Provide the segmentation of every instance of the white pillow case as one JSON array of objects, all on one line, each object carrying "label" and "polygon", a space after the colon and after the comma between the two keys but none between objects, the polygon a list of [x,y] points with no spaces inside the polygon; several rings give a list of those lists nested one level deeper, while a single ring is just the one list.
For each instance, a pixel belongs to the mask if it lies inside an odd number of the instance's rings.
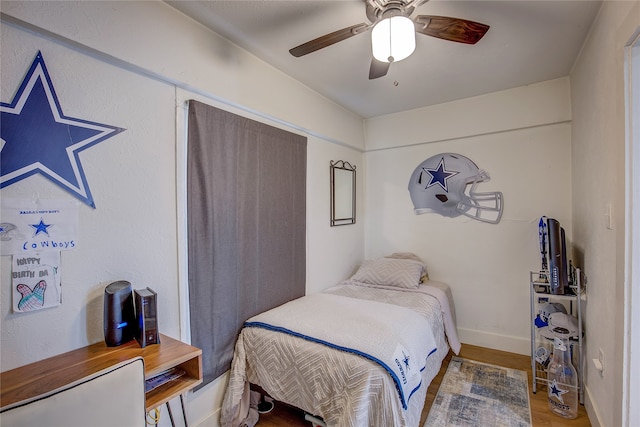
[{"label": "white pillow case", "polygon": [[423,266],[423,270],[422,275],[420,279],[420,283],[424,283],[429,280],[426,266],[420,257],[419,257],[413,253],[409,252],[397,252],[390,255],[385,256],[385,258],[403,259],[407,259],[414,260],[420,262]]},{"label": "white pillow case", "polygon": [[350,278],[352,280],[374,285],[395,286],[409,289],[418,287],[424,270],[424,265],[420,262],[414,260],[404,259],[381,258],[373,260],[366,260],[355,274]]}]

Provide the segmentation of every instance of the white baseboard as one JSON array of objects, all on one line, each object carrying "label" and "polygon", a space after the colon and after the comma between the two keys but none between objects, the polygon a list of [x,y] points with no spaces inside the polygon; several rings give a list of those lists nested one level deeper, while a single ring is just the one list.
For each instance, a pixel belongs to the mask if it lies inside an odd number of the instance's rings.
[{"label": "white baseboard", "polygon": [[526,355],[530,355],[531,349],[530,339],[503,335],[468,329],[458,327],[458,333],[460,341],[463,343],[514,353]]},{"label": "white baseboard", "polygon": [[228,373],[225,373],[210,383],[193,393],[189,393],[187,402],[188,404],[189,425],[196,427],[220,427],[220,415],[225,391],[228,380]]},{"label": "white baseboard", "polygon": [[585,383],[585,394],[584,392],[585,407],[590,422],[592,427],[600,427],[604,424],[601,421],[599,412],[593,402],[590,395],[591,395],[589,387]]},{"label": "white baseboard", "polygon": [[[216,410],[216,411],[210,414],[204,418],[197,421],[194,425],[194,427],[220,427],[219,419],[220,417],[220,410]],[[191,426],[191,421],[190,424]]]}]

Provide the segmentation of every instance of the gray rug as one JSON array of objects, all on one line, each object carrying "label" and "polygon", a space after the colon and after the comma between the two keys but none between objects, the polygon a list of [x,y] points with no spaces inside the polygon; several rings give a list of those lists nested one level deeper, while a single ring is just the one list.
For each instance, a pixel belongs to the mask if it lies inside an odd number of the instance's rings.
[{"label": "gray rug", "polygon": [[527,373],[523,371],[486,364],[457,357],[453,357],[448,367],[428,416],[424,427],[469,426],[491,426],[526,427],[531,426],[531,417],[529,399]]}]

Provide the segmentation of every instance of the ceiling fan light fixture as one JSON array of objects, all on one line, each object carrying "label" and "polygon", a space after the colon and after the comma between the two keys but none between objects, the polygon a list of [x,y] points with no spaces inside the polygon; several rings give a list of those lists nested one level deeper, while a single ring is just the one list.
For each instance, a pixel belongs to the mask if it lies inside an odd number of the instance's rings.
[{"label": "ceiling fan light fixture", "polygon": [[397,62],[410,56],[415,49],[415,26],[412,20],[405,16],[394,16],[382,20],[375,25],[371,33],[372,41],[372,52],[375,59],[384,62]]}]

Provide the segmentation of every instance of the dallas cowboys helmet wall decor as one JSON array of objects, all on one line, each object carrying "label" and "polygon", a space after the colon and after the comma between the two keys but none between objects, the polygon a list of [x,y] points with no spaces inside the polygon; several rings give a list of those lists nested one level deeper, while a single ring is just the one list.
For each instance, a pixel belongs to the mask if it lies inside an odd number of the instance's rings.
[{"label": "dallas cowboys helmet wall decor", "polygon": [[416,214],[435,213],[451,218],[464,215],[476,220],[493,224],[497,224],[501,219],[503,208],[503,197],[502,192],[476,192],[478,184],[491,180],[489,176],[485,171],[479,169],[473,161],[462,155],[451,153],[441,153],[425,160],[417,166],[412,175],[408,187]]}]

